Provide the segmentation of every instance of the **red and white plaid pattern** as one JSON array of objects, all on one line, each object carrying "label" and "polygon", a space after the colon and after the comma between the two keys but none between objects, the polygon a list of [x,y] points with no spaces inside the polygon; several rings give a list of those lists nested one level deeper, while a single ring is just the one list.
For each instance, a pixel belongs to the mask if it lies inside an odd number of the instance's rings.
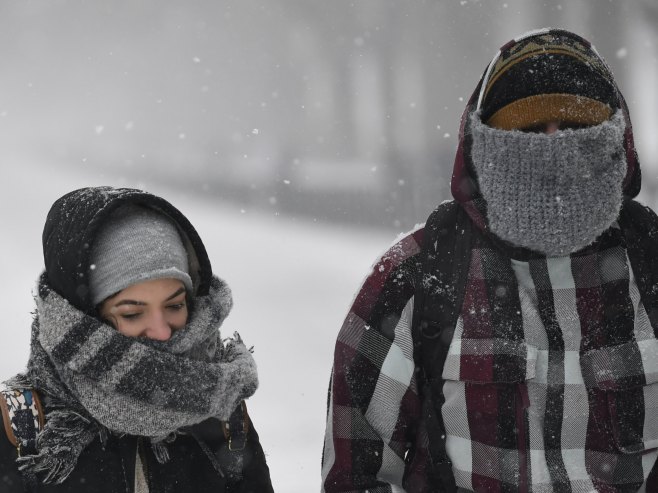
[{"label": "red and white plaid pattern", "polygon": [[[473,250],[462,311],[444,368],[446,402],[442,410],[447,433],[447,446],[457,485],[467,491],[600,492],[658,491],[658,343],[642,303],[625,250],[613,238],[590,251],[569,257],[502,261],[500,253],[479,244]],[[338,337],[333,368],[322,474],[324,492],[429,492],[427,439],[415,377],[411,333],[414,287],[423,232],[421,228],[400,240],[376,263],[357,296]]]}]

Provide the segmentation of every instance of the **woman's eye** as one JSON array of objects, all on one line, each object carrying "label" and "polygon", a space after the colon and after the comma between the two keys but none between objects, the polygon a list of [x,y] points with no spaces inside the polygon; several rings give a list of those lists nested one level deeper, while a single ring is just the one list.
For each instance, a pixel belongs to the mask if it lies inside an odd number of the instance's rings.
[{"label": "woman's eye", "polygon": [[130,313],[128,314],[122,314],[119,316],[123,319],[128,320],[134,320],[138,318],[141,314],[139,313]]},{"label": "woman's eye", "polygon": [[173,311],[178,311],[184,308],[185,307],[185,303],[176,303],[178,304],[168,305],[167,308]]}]

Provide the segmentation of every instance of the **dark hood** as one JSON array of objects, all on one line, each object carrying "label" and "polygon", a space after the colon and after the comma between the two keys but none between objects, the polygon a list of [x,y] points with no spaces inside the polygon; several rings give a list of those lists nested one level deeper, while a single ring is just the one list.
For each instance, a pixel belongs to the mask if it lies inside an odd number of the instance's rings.
[{"label": "dark hood", "polygon": [[167,201],[150,193],[135,189],[104,187],[90,187],[73,191],[59,198],[52,206],[47,216],[42,238],[46,278],[51,287],[78,309],[91,314],[96,308],[91,304],[88,283],[91,247],[98,231],[113,211],[124,204],[131,204],[149,207],[169,217],[177,226],[188,252],[189,267],[196,294],[202,296],[208,294],[212,272],[211,265],[205,248],[198,234],[192,225],[182,213]]},{"label": "dark hood", "polygon": [[519,37],[503,45],[499,51],[486,68],[468,102],[461,119],[458,144],[453,170],[451,185],[451,192],[455,200],[464,206],[469,215],[480,228],[486,229],[486,221],[484,217],[483,199],[479,190],[476,177],[471,160],[471,141],[468,129],[468,121],[471,114],[479,109],[478,104],[482,87],[487,84],[487,77],[494,63],[518,43],[536,36],[543,36],[550,34],[572,37],[590,49],[593,54],[599,59],[607,71],[621,109],[625,115],[626,127],[624,145],[626,151],[627,171],[623,185],[624,197],[631,198],[637,196],[641,187],[641,174],[639,161],[634,144],[632,126],[627,105],[614,79],[612,72],[590,43],[578,35],[563,30],[553,29],[542,29]]}]

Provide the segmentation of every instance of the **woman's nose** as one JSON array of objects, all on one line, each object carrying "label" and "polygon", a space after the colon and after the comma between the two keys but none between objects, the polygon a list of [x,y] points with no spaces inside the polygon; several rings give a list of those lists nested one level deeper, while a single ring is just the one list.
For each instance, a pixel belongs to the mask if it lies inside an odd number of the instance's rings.
[{"label": "woman's nose", "polygon": [[172,330],[170,326],[167,322],[163,314],[157,313],[152,316],[148,321],[148,325],[145,332],[145,337],[155,340],[164,341],[168,340],[172,334]]}]

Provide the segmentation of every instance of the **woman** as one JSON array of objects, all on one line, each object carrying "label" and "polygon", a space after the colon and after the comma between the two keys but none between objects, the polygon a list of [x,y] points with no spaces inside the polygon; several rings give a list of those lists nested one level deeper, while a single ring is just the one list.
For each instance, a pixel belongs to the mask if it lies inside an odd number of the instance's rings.
[{"label": "woman", "polygon": [[[237,335],[223,342],[218,329],[233,305],[228,285],[213,275],[207,253],[195,229],[180,211],[163,199],[139,190],[102,187],[76,190],[58,199],[49,211],[43,234],[45,272],[40,276],[27,371],[6,382],[9,391],[4,392],[5,429],[10,440],[0,439],[0,491],[8,493],[31,491],[40,493],[81,492],[109,493],[214,492],[272,492],[269,473],[257,434],[250,423],[243,401],[257,390],[257,373],[253,357]],[[16,447],[9,443],[15,434]]]}]

